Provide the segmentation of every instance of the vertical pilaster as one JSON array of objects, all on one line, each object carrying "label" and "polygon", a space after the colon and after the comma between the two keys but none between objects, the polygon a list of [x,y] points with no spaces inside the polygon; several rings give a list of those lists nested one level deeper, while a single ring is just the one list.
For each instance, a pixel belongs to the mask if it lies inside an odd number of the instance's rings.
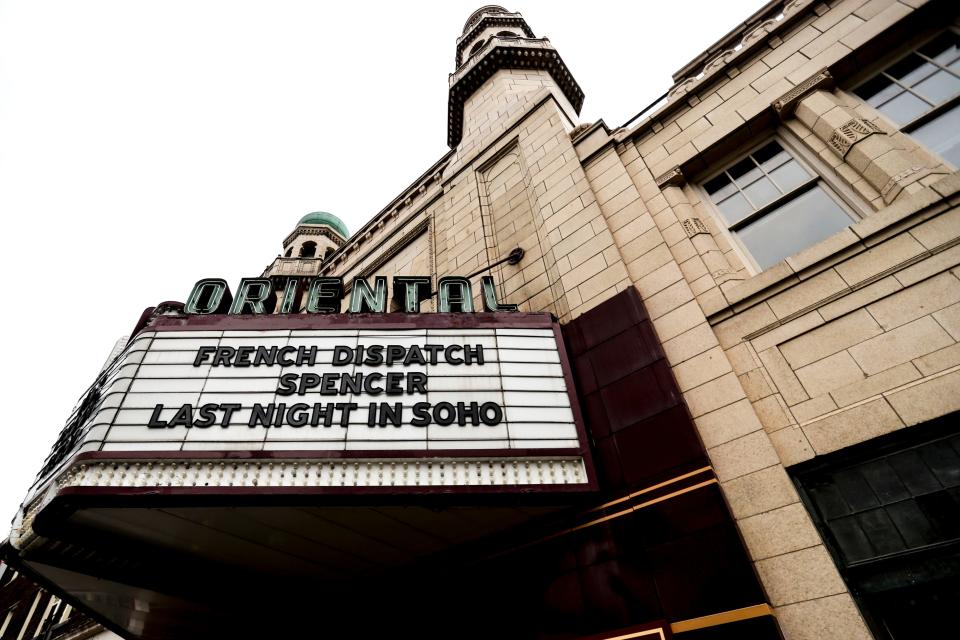
[{"label": "vertical pilaster", "polygon": [[924,186],[919,182],[928,175],[945,173],[944,169],[929,165],[928,161],[909,150],[898,145],[877,122],[862,117],[842,102],[832,88],[832,76],[824,69],[771,104],[782,119],[795,118],[815,135],[880,193],[885,203],[889,204],[903,196],[920,190]]}]

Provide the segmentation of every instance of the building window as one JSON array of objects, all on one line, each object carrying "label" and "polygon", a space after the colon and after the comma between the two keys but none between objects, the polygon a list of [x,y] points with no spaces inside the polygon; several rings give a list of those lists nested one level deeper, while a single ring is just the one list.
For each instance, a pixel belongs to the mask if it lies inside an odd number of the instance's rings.
[{"label": "building window", "polygon": [[941,630],[955,626],[955,613],[960,605],[960,432],[957,413],[923,424],[791,467],[791,473],[804,502],[851,591],[859,603],[878,640],[945,637]]},{"label": "building window", "polygon": [[954,166],[960,166],[960,36],[952,30],[942,33],[932,40],[910,52],[856,88],[854,93],[927,148]]},{"label": "building window", "polygon": [[303,243],[300,250],[299,257],[304,258],[313,258],[316,254],[317,246],[315,242],[309,241]]},{"label": "building window", "polygon": [[285,253],[285,257],[291,257],[293,249],[292,247],[291,247],[287,249]]},{"label": "building window", "polygon": [[803,164],[775,138],[734,162],[706,181],[703,186],[725,225],[761,271],[849,226],[854,220],[838,198],[817,175]]}]

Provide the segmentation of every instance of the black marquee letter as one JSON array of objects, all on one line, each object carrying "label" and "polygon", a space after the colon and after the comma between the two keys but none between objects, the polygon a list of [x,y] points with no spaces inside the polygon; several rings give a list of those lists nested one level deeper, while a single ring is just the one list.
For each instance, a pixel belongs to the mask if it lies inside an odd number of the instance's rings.
[{"label": "black marquee letter", "polygon": [[227,313],[233,299],[226,281],[218,278],[201,279],[195,284],[184,307],[184,313],[201,315],[206,314],[222,314]]},{"label": "black marquee letter", "polygon": [[514,312],[518,310],[517,304],[500,304],[497,299],[495,286],[493,277],[488,275],[481,278],[482,293],[483,305],[486,312]]},{"label": "black marquee letter", "polygon": [[275,306],[276,298],[271,281],[266,278],[243,278],[240,283],[237,295],[232,304],[229,311],[230,314],[259,314],[272,313]]},{"label": "black marquee letter", "polygon": [[402,310],[406,313],[420,313],[420,301],[430,298],[432,279],[428,276],[394,276],[393,281],[393,293],[394,297],[399,304]]},{"label": "black marquee letter", "polygon": [[287,279],[284,289],[281,303],[280,312],[284,314],[296,313],[300,310],[297,308],[301,290],[301,279],[297,277],[291,277]]},{"label": "black marquee letter", "polygon": [[343,294],[343,279],[338,277],[317,277],[310,283],[306,307],[307,313],[340,313]]},{"label": "black marquee letter", "polygon": [[442,278],[438,282],[438,311],[442,313],[453,312],[474,312],[471,285],[466,277],[447,276]]},{"label": "black marquee letter", "polygon": [[375,276],[374,289],[371,289],[365,278],[354,278],[349,309],[351,313],[360,313],[365,312],[382,313],[387,310],[387,278],[383,276]]}]

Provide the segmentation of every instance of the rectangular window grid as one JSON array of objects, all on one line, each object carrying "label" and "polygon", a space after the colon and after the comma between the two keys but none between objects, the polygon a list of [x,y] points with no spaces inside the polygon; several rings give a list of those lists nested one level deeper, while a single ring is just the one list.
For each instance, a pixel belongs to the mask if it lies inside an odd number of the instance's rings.
[{"label": "rectangular window grid", "polygon": [[855,94],[882,113],[905,132],[910,134],[919,142],[955,166],[960,166],[960,110],[957,105],[960,98],[960,35],[949,29],[927,43],[915,49],[853,90]]},{"label": "rectangular window grid", "polygon": [[761,269],[766,269],[784,258],[828,237],[849,225],[853,220],[840,205],[819,183],[819,178],[802,164],[776,140],[771,140],[704,183],[704,188],[728,228],[740,241]]}]

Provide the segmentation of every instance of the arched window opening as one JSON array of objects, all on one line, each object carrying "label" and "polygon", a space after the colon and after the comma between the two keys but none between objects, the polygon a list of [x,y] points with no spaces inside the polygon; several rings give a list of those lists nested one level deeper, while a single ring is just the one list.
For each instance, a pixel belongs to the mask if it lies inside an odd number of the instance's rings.
[{"label": "arched window opening", "polygon": [[316,243],[312,241],[309,241],[302,244],[299,255],[302,258],[311,258],[315,257],[317,247]]},{"label": "arched window opening", "polygon": [[293,248],[291,247],[287,249],[285,253],[285,257],[291,257],[292,255]]},{"label": "arched window opening", "polygon": [[331,247],[332,248],[328,248],[324,254],[323,259],[325,261],[329,259],[336,251],[336,249]]},{"label": "arched window opening", "polygon": [[485,39],[481,39],[474,44],[471,48],[469,53],[470,57],[482,49],[486,43]]}]

